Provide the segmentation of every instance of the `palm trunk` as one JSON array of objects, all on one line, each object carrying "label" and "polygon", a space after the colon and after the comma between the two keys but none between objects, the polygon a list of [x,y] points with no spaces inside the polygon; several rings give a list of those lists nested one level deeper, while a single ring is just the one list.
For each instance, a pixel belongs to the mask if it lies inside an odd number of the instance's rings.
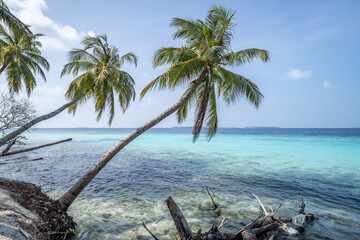
[{"label": "palm trunk", "polygon": [[17,129],[0,139],[0,147],[5,144],[10,140],[14,138],[30,128],[36,124],[40,122],[51,118],[57,115],[67,108],[75,103],[81,99],[84,95],[80,95],[73,100],[67,103],[56,110],[45,115],[43,115],[34,119]]},{"label": "palm trunk", "polygon": [[192,82],[192,85],[184,95],[173,105],[165,111],[156,117],[135,130],[119,142],[106,153],[96,164],[91,167],[86,174],[85,174],[61,197],[58,200],[62,207],[65,212],[68,208],[78,196],[92,180],[106,165],[114,156],[128,144],[143,133],[154,126],[167,117],[179,109],[185,102],[194,92],[207,73],[207,69],[203,69],[205,70],[200,74],[199,78]]}]

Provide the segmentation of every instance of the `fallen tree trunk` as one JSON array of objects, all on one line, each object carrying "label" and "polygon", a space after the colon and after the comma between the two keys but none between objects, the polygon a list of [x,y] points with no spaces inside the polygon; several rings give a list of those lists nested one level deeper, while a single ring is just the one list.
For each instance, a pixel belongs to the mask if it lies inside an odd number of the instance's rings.
[{"label": "fallen tree trunk", "polygon": [[5,156],[17,154],[30,151],[46,147],[58,144],[65,142],[71,141],[72,139],[73,138],[69,138],[67,139],[66,139],[59,141],[46,144],[41,145],[39,146],[28,148],[23,149],[10,152],[6,152],[1,155],[1,156]]}]

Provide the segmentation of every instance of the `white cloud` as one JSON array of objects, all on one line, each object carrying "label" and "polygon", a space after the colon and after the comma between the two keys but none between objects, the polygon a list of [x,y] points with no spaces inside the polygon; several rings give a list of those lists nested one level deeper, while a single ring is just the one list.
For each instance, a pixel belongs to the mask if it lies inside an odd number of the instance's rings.
[{"label": "white cloud", "polygon": [[284,75],[288,78],[299,80],[302,79],[310,78],[312,75],[312,71],[308,70],[291,69],[291,70]]},{"label": "white cloud", "polygon": [[88,31],[87,34],[88,35],[92,37],[95,37],[95,33],[92,31]]},{"label": "white cloud", "polygon": [[336,88],[336,86],[325,80],[322,84],[323,88],[328,89],[332,89]]},{"label": "white cloud", "polygon": [[83,31],[79,32],[75,29],[68,25],[64,25],[53,20],[45,15],[44,13],[47,9],[47,6],[45,0],[8,0],[7,4],[14,14],[21,20],[25,23],[32,26],[31,28],[35,33],[40,32],[46,35],[41,40],[45,49],[67,50],[75,44],[77,45],[80,41],[81,38],[87,34],[91,36],[96,35],[91,31],[87,32],[87,33]]},{"label": "white cloud", "polygon": [[41,42],[44,50],[45,49],[54,49],[67,51],[71,48],[62,41],[58,39],[45,36],[43,37],[41,37]]},{"label": "white cloud", "polygon": [[148,79],[151,78],[151,77],[152,76],[147,73],[143,73],[143,77]]}]

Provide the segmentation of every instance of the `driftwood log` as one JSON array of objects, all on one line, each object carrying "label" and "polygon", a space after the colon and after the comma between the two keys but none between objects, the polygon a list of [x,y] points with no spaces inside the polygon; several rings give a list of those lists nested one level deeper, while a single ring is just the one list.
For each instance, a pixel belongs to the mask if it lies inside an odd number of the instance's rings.
[{"label": "driftwood log", "polygon": [[[240,230],[234,233],[225,233],[220,231],[221,227],[231,220],[226,221],[226,217],[223,217],[222,221],[217,225],[212,226],[209,231],[202,233],[201,228],[195,233],[192,232],[191,228],[187,222],[185,217],[176,203],[171,196],[165,201],[175,225],[181,240],[256,240],[261,239],[265,240],[288,239],[291,235],[291,237],[304,231],[306,222],[313,221],[315,218],[313,214],[305,214],[305,204],[303,198],[300,207],[301,208],[299,214],[293,217],[276,218],[275,215],[282,205],[282,204],[274,211],[270,207],[271,213],[264,206],[258,196],[253,194],[257,200],[261,208],[261,214]],[[215,203],[206,186],[207,192],[216,208],[220,208]],[[150,232],[143,223],[145,229],[149,232],[154,239],[157,240],[154,234]]]}]

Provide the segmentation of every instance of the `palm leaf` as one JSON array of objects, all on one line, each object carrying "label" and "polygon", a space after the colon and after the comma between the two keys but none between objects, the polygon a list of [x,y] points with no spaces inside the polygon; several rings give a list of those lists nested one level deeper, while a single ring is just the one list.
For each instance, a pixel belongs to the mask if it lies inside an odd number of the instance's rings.
[{"label": "palm leaf", "polygon": [[214,71],[214,75],[219,85],[219,95],[222,94],[224,101],[228,103],[228,104],[232,103],[236,103],[237,99],[244,97],[257,108],[258,108],[263,98],[262,94],[259,90],[258,86],[250,80],[242,76],[229,71],[221,67],[217,67]]},{"label": "palm leaf", "polygon": [[218,126],[218,118],[217,113],[216,96],[215,85],[213,82],[210,86],[209,101],[208,105],[209,105],[207,114],[206,119],[206,125],[208,132],[207,131],[208,140],[210,141],[215,134],[217,130]]}]

